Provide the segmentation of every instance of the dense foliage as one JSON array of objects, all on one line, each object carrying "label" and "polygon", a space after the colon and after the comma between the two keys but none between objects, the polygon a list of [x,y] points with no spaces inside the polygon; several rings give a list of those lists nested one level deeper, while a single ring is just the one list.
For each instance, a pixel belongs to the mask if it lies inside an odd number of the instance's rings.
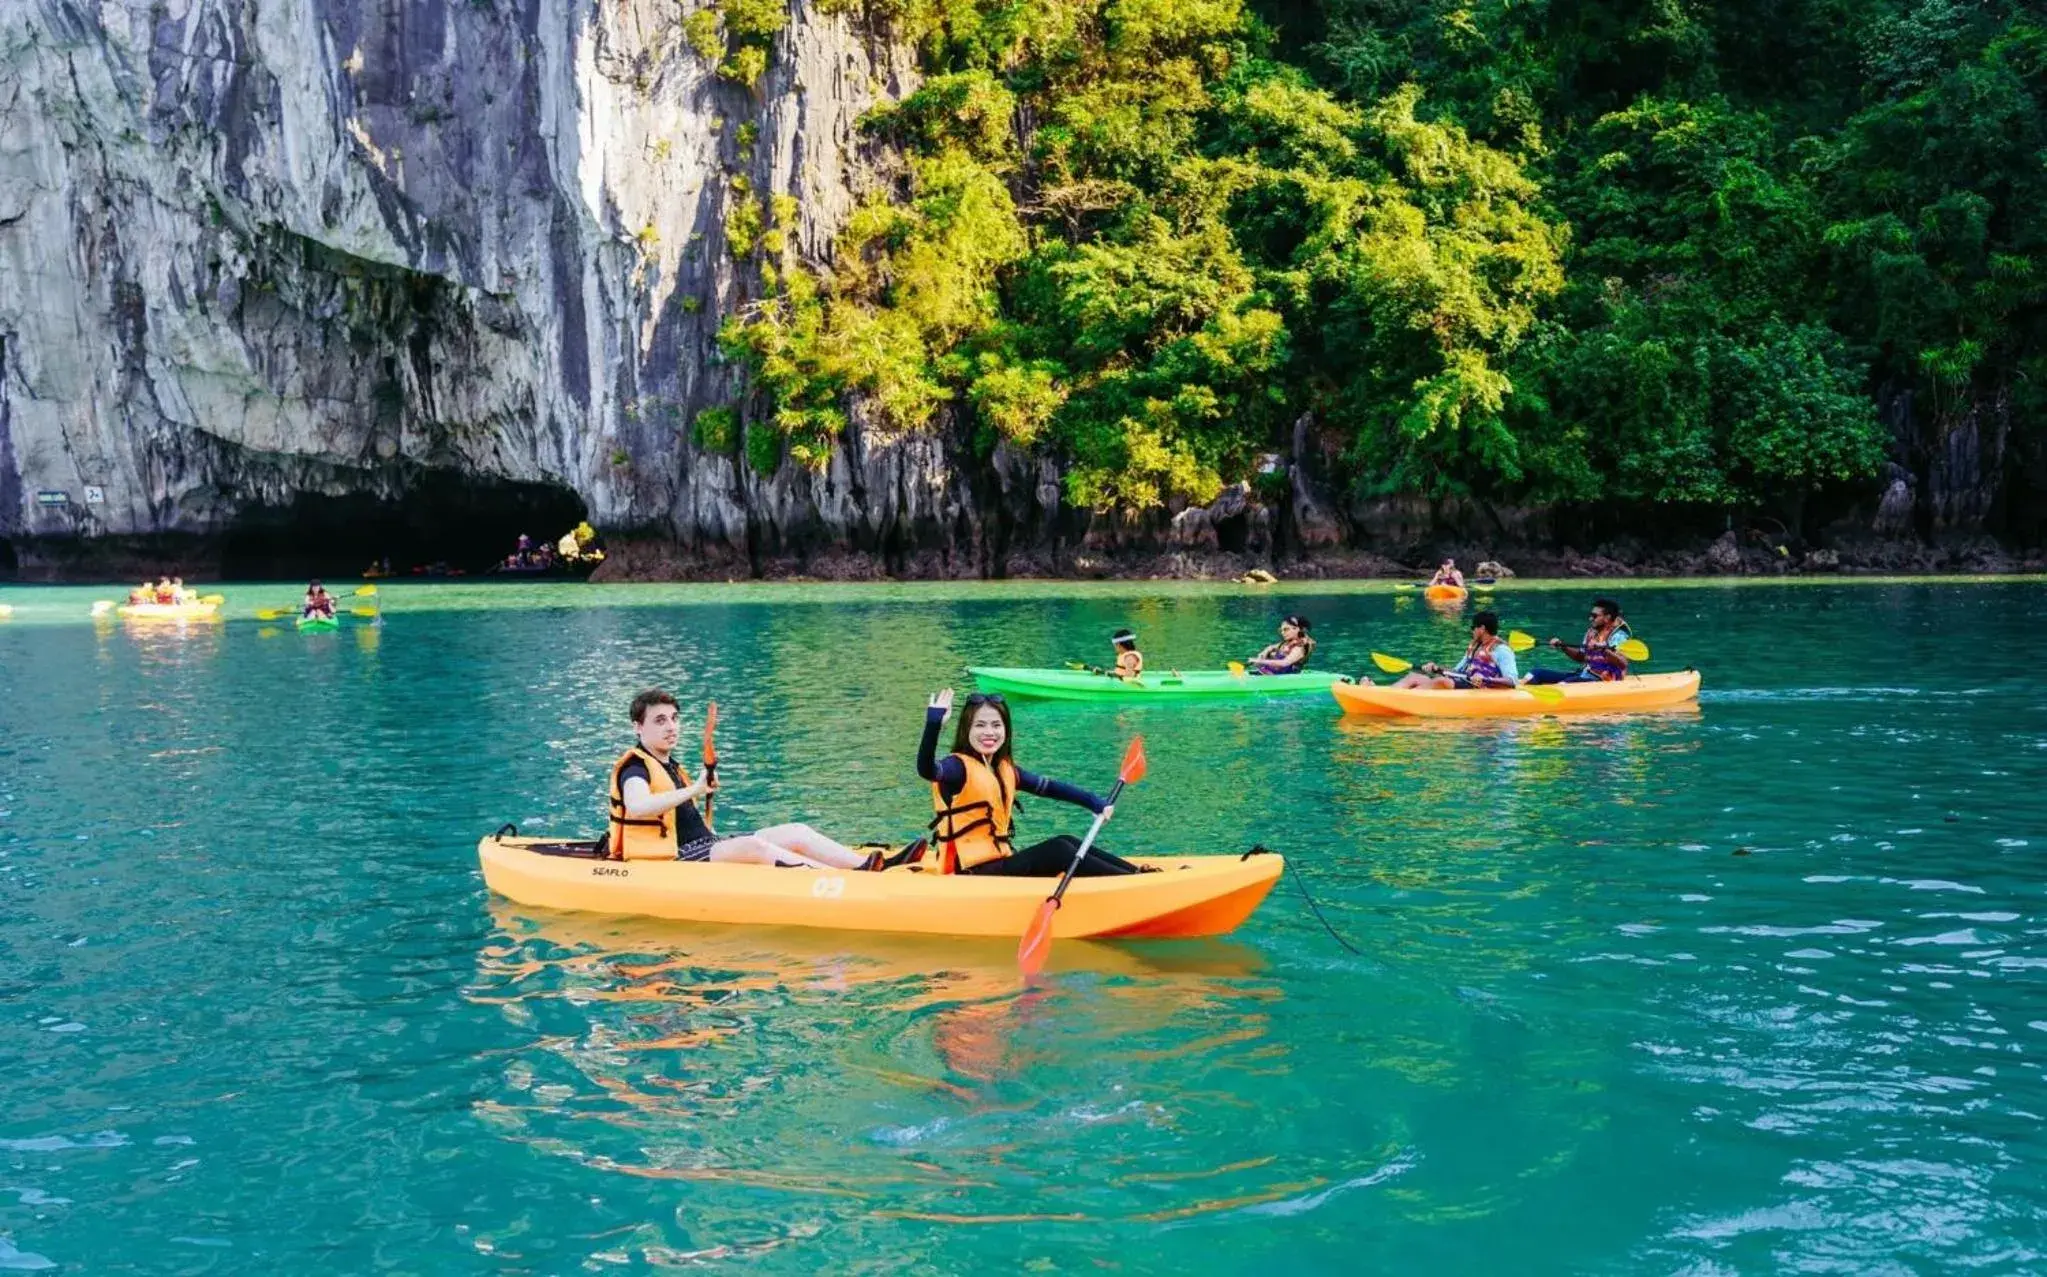
[{"label": "dense foliage", "polygon": [[[1358,491],[1559,503],[1670,503],[1794,511],[1814,489],[1866,483],[1908,448],[1880,424],[1879,407],[1909,390],[1931,431],[1994,402],[2024,456],[2047,403],[2047,22],[2004,0],[1274,0],[1258,11],[1226,0],[867,0],[866,17],[919,44],[929,75],[917,92],[865,122],[901,170],[850,219],[827,262],[796,261],[775,229],[792,214],[738,189],[732,250],[759,272],[756,300],[725,322],[720,340],[754,375],[744,420],[716,413],[697,432],[771,469],[787,457],[822,466],[853,409],[884,432],[962,421],[984,452],[1000,440],[1059,453],[1075,503],[1140,510],[1243,479],[1312,410]],[[761,45],[774,11],[724,0],[727,59]]]}]

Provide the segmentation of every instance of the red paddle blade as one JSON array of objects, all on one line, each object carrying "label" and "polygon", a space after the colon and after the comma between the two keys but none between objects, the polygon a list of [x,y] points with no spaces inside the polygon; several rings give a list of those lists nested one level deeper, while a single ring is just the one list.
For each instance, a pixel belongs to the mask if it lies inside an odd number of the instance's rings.
[{"label": "red paddle blade", "polygon": [[1018,964],[1024,978],[1028,981],[1041,972],[1049,955],[1053,919],[1059,904],[1056,900],[1048,899],[1041,903],[1035,916],[1024,934],[1018,949]]},{"label": "red paddle blade", "polygon": [[702,761],[707,766],[715,766],[717,761],[714,737],[718,714],[717,702],[712,701],[708,705],[703,738]]},{"label": "red paddle blade", "polygon": [[1146,775],[1147,763],[1143,748],[1143,740],[1140,736],[1134,738],[1127,750],[1119,771],[1119,780],[1125,785],[1137,783]]}]

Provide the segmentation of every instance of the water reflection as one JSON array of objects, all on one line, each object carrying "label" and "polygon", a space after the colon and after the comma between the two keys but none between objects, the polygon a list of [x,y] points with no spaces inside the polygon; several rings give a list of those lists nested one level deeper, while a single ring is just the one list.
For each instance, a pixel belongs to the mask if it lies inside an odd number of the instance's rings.
[{"label": "water reflection", "polygon": [[[1180,1199],[1151,1218],[1180,1218],[1283,1198],[1325,1182],[1316,1174],[1284,1176],[1273,1157],[1210,1160],[1225,1142],[1184,1138],[1221,1122],[1259,1126],[1285,1120],[1243,1103],[1244,1074],[1286,1075],[1290,1052],[1269,1039],[1282,994],[1254,948],[1225,941],[1140,946],[1060,943],[1044,987],[1019,989],[1012,942],[705,927],[551,913],[496,903],[467,999],[497,1009],[529,1043],[499,1059],[502,1083],[477,1112],[501,1137],[599,1169],[636,1177],[852,1197],[895,1216],[985,1221],[1018,1216],[1004,1182],[1077,1141],[1097,1147],[1078,1196],[1143,1183]],[[1092,1207],[1052,1216],[1086,1218]]]}]

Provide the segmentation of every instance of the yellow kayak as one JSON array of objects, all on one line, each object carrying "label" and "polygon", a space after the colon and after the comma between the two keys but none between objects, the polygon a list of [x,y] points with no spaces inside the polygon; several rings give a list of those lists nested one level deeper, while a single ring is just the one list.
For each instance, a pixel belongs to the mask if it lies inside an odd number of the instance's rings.
[{"label": "yellow kayak", "polygon": [[219,604],[198,601],[178,604],[122,604],[115,610],[122,619],[142,621],[186,621],[219,619]]},{"label": "yellow kayak", "polygon": [[[695,922],[940,935],[1020,937],[1055,883],[1050,879],[942,875],[905,868],[884,872],[813,871],[750,865],[670,861],[612,861],[583,854],[550,854],[535,848],[568,849],[560,840],[494,835],[480,841],[478,851],[486,886],[504,898],[529,906]],[[1191,938],[1226,934],[1246,919],[1266,897],[1285,865],[1279,854],[1133,859],[1162,872],[1074,880],[1055,916],[1053,935],[1059,938]]]},{"label": "yellow kayak", "polygon": [[1541,700],[1521,690],[1408,688],[1362,683],[1338,683],[1331,690],[1345,713],[1384,716],[1457,717],[1489,717],[1638,711],[1680,705],[1696,698],[1701,680],[1696,670],[1682,672],[1633,676],[1614,682],[1563,683],[1550,685],[1563,695],[1561,701]]}]

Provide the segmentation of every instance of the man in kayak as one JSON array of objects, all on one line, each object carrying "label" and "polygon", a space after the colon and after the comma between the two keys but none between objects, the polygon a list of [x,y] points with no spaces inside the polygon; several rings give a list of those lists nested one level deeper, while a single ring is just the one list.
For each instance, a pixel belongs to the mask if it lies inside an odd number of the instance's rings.
[{"label": "man in kayak", "polygon": [[1303,616],[1297,614],[1286,617],[1279,625],[1280,642],[1266,647],[1247,664],[1252,675],[1277,675],[1298,674],[1304,670],[1315,646],[1314,641],[1309,635],[1310,622]]},{"label": "man in kayak", "polygon": [[1573,670],[1540,669],[1531,671],[1525,681],[1531,684],[1602,681],[1618,681],[1628,674],[1628,660],[1618,649],[1632,637],[1617,602],[1609,598],[1598,598],[1592,605],[1588,626],[1580,645],[1569,645],[1553,635],[1547,642],[1581,667]]},{"label": "man in kayak", "polygon": [[1465,588],[1465,579],[1455,563],[1454,558],[1446,558],[1436,572],[1428,584],[1432,586],[1446,585],[1461,588]]},{"label": "man in kayak", "polygon": [[1425,663],[1392,685],[1401,688],[1431,687],[1444,689],[1515,688],[1519,672],[1511,646],[1498,638],[1499,619],[1495,611],[1481,611],[1473,618],[1470,641],[1462,661],[1448,670],[1433,662]]},{"label": "man in kayak", "polygon": [[672,756],[681,731],[676,698],[661,689],[649,689],[634,697],[629,709],[638,740],[611,767],[609,851],[612,860],[670,859],[848,870],[884,868],[882,853],[862,855],[803,824],[780,825],[725,839],[710,831],[694,800],[717,790],[709,779],[691,782]]},{"label": "man in kayak", "polygon": [[335,618],[335,605],[333,597],[327,593],[319,580],[312,580],[307,588],[302,611],[302,616],[309,619],[316,618],[331,620]]}]

